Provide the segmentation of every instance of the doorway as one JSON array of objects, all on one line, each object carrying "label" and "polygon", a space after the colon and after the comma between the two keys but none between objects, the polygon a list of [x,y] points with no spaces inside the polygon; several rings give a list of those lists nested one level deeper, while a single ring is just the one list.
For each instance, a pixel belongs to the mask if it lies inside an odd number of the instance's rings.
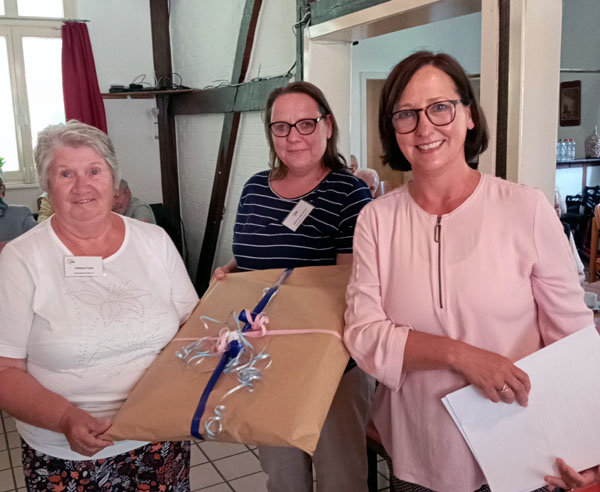
[{"label": "doorway", "polygon": [[363,167],[367,167],[375,170],[384,184],[383,188],[386,193],[400,186],[409,179],[407,173],[395,171],[383,163],[383,150],[379,136],[379,102],[380,96],[387,74],[382,73],[370,74],[362,73],[361,77],[364,89],[363,114],[361,127],[362,141],[361,163]]}]

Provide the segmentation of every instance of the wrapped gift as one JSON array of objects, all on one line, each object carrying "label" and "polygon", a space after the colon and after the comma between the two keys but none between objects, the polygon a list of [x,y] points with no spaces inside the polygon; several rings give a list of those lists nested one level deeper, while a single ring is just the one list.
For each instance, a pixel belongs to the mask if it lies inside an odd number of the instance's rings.
[{"label": "wrapped gift", "polygon": [[[107,435],[113,439],[162,440],[189,439],[192,433],[192,422],[202,438],[212,437],[219,441],[261,445],[296,447],[313,454],[325,419],[348,360],[348,355],[341,340],[344,325],[345,291],[350,272],[348,265],[296,268],[283,280],[283,270],[269,270],[230,274],[223,280],[212,283],[190,318],[146,372],[115,417]],[[236,332],[235,326],[231,326],[232,315],[256,308],[268,317],[267,335],[257,338],[244,337],[242,345],[251,344],[246,350],[255,356],[259,375],[249,387],[241,387],[235,371],[213,376],[223,356],[189,356],[184,361],[182,354],[192,341],[214,339],[223,334],[225,323],[229,320],[227,331]],[[281,278],[282,282],[271,299],[265,307],[265,291]],[[211,377],[217,381],[210,391],[205,390]],[[199,408],[201,396],[207,393],[205,408]]]}]

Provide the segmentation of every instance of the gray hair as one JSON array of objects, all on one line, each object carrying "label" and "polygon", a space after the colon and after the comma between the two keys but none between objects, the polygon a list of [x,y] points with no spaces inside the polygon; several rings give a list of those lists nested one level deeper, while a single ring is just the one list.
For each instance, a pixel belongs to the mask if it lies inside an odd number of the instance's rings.
[{"label": "gray hair", "polygon": [[380,178],[376,170],[369,168],[359,168],[355,174],[356,177],[361,179],[366,182],[366,177],[370,175],[373,179],[373,183],[369,188],[373,187],[372,193],[377,189],[378,185],[379,187]]},{"label": "gray hair", "polygon": [[39,184],[42,191],[48,191],[48,172],[54,156],[54,151],[61,146],[73,147],[90,147],[102,156],[109,167],[113,178],[113,186],[116,191],[120,180],[120,170],[113,145],[107,134],[95,127],[88,125],[77,120],[70,120],[66,123],[48,126],[38,134],[38,138],[34,156],[37,170]]},{"label": "gray hair", "polygon": [[119,183],[118,190],[120,191],[124,190],[129,189],[129,187],[128,183],[125,179],[121,179]]}]

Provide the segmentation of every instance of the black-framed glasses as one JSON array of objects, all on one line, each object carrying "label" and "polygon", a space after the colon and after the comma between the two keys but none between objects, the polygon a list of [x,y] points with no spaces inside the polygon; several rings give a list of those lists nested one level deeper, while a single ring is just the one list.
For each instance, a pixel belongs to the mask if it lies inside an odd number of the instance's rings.
[{"label": "black-framed glasses", "polygon": [[448,100],[435,102],[424,108],[412,109],[404,109],[396,111],[391,115],[392,124],[396,132],[400,134],[405,134],[413,132],[417,128],[419,121],[419,113],[424,112],[430,122],[436,126],[444,126],[453,122],[456,115],[456,105],[463,102],[460,100]]},{"label": "black-framed glasses", "polygon": [[314,132],[319,121],[320,121],[328,115],[322,115],[317,118],[307,118],[299,120],[293,124],[285,122],[274,122],[269,124],[269,128],[272,134],[277,137],[287,137],[291,131],[291,127],[295,127],[298,133],[302,135],[310,135]]}]

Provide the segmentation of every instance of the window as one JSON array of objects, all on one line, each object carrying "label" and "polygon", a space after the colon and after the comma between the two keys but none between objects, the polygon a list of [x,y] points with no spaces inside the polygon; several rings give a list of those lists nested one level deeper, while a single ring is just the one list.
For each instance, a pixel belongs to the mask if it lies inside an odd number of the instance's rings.
[{"label": "window", "polygon": [[65,121],[62,87],[61,51],[62,45],[60,28],[64,17],[74,17],[73,0],[0,0],[0,115],[0,156],[6,160],[3,169],[4,179],[9,183],[36,183],[36,177],[33,152],[38,132],[48,125]]}]

